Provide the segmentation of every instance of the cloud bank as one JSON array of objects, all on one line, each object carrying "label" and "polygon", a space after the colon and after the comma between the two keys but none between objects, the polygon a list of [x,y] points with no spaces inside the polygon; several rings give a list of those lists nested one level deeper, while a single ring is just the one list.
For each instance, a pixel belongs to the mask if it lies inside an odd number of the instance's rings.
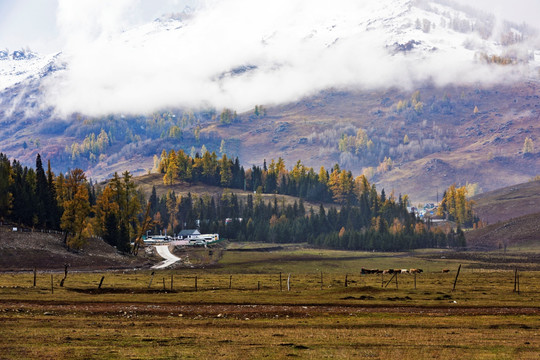
[{"label": "cloud bank", "polygon": [[[411,88],[421,82],[428,81],[441,85],[463,82],[494,82],[514,76],[524,69],[483,66],[474,60],[475,50],[463,48],[464,43],[480,43],[488,53],[497,51],[496,45],[479,39],[477,35],[456,33],[440,25],[440,19],[432,13],[411,6],[408,0],[342,0],[330,3],[323,0],[276,0],[268,1],[234,0],[207,1],[190,16],[183,16],[181,21],[165,19],[131,29],[139,2],[134,0],[119,0],[112,2],[105,0],[60,0],[57,21],[66,40],[65,57],[67,69],[50,78],[45,85],[45,98],[62,114],[78,112],[96,116],[112,113],[146,113],[170,107],[228,107],[242,111],[259,104],[267,105],[292,101],[328,88],[346,88],[371,89],[385,87]],[[395,44],[404,44],[411,40],[419,41],[415,49],[407,53],[397,51]],[[435,26],[428,32],[417,29],[415,23],[418,18],[430,20]]]}]

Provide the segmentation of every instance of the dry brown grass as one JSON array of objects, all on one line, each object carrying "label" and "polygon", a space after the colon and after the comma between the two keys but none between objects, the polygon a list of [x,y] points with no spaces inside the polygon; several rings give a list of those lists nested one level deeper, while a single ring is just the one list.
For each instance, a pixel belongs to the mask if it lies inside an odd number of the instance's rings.
[{"label": "dry brown grass", "polygon": [[515,185],[493,191],[481,194],[472,198],[475,202],[474,210],[482,220],[490,224],[494,224],[500,221],[504,221],[530,214],[540,213],[540,181],[533,181]]},{"label": "dry brown grass", "polygon": [[[295,357],[310,359],[332,358],[419,359],[429,358],[450,359],[537,359],[540,353],[540,271],[520,271],[520,293],[513,292],[514,272],[510,270],[487,270],[476,265],[489,263],[494,259],[488,254],[471,259],[456,256],[462,253],[427,250],[405,255],[305,249],[296,245],[273,251],[239,243],[235,248],[251,251],[230,252],[218,262],[219,266],[158,271],[152,276],[150,271],[93,273],[69,273],[63,288],[58,285],[63,274],[53,274],[54,294],[51,290],[51,273],[38,272],[37,286],[33,287],[33,273],[0,273],[0,358],[5,359],[170,358],[275,359]],[[360,275],[359,267],[414,267],[427,270],[416,277],[416,290],[413,275],[399,274],[397,287],[387,274],[382,282],[381,275]],[[463,264],[455,291],[451,291],[459,263]],[[286,279],[291,272],[291,291],[287,291]],[[97,287],[102,276],[106,276],[100,291]],[[452,269],[448,274],[440,271],[445,267]],[[207,249],[197,249],[200,257]],[[520,253],[525,262],[532,259]],[[321,290],[320,271],[324,272]],[[282,289],[278,282],[282,271]],[[174,280],[171,292],[171,275]]]},{"label": "dry brown grass", "polygon": [[9,312],[1,315],[2,325],[0,344],[1,358],[12,359],[36,358],[45,359],[63,358],[68,359],[93,358],[98,359],[121,358],[147,358],[162,359],[181,358],[204,359],[278,359],[294,357],[310,359],[339,358],[410,359],[453,359],[457,358],[496,359],[537,359],[540,351],[538,330],[540,325],[539,317],[505,316],[480,316],[474,317],[389,314],[366,314],[320,315],[311,317],[257,318],[234,318],[213,316],[179,317],[176,312],[166,316],[141,316],[123,312],[107,315],[94,315],[82,313],[59,315],[34,312],[26,313]]}]

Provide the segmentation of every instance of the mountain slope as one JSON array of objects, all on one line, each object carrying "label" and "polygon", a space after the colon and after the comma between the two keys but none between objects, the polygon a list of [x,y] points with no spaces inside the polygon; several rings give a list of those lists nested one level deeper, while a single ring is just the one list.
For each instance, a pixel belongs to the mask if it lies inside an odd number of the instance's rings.
[{"label": "mountain slope", "polygon": [[[0,150],[27,163],[33,162],[37,153],[52,159],[57,171],[80,166],[95,180],[126,169],[142,174],[153,166],[152,158],[164,149],[181,148],[188,152],[201,151],[201,147],[218,152],[223,144],[228,155],[238,155],[245,167],[282,156],[290,168],[299,159],[318,170],[321,165],[329,169],[336,163],[357,175],[363,172],[380,187],[411,195],[413,201],[434,201],[450,183],[477,183],[485,191],[528,180],[540,171],[538,151],[522,151],[525,139],[538,140],[540,48],[536,31],[524,25],[496,24],[495,18],[443,1],[386,0],[382,1],[346,1],[331,7],[322,2],[284,1],[260,9],[246,0],[230,0],[203,11],[159,19],[143,26],[99,38],[65,54],[43,57],[33,54],[0,53],[0,120],[3,138]],[[241,13],[226,7],[232,3],[246,7]],[[265,110],[256,115],[251,108],[262,103]]]},{"label": "mountain slope", "polygon": [[510,186],[485,193],[476,196],[471,199],[475,202],[474,208],[480,219],[489,224],[500,222],[527,215],[536,214],[537,218],[540,211],[540,180]]},{"label": "mountain slope", "polygon": [[538,247],[540,243],[540,226],[538,222],[540,215],[540,180],[510,186],[481,194],[471,198],[475,201],[474,210],[483,222],[488,223],[487,227],[465,233],[468,245],[473,248],[486,248],[490,249],[503,248],[510,246]]},{"label": "mountain slope", "polygon": [[521,216],[493,224],[481,229],[471,231],[466,233],[467,244],[469,248],[476,249],[502,249],[508,246],[521,246],[537,248],[540,244],[540,227],[538,220],[540,213]]},{"label": "mountain slope", "polygon": [[[329,92],[289,105],[268,109],[267,117],[251,117],[226,126],[216,124],[205,127],[202,133],[240,143],[240,157],[247,163],[261,164],[263,160],[281,156],[291,166],[300,158],[307,166],[331,168],[335,162],[359,175],[363,171],[372,175],[378,187],[409,194],[414,201],[435,201],[450,184],[477,183],[485,191],[525,181],[536,175],[540,168],[537,153],[522,154],[524,138],[538,139],[540,132],[538,121],[540,84],[532,83],[486,89],[463,87],[436,88],[426,87],[419,90],[425,109],[419,113],[409,108],[398,112],[396,108],[399,101],[410,99],[411,94],[396,90],[373,92]],[[361,128],[374,143],[372,150],[350,148],[345,151],[339,147],[344,135],[355,138]],[[386,169],[377,169],[386,156],[391,158],[394,165]],[[410,142],[404,144],[405,134]],[[475,106],[482,110],[474,113]]]}]

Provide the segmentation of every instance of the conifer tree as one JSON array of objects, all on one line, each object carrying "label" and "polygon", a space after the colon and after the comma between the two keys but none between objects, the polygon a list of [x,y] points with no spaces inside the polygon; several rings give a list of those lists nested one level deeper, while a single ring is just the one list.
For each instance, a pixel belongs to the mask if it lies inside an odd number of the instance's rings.
[{"label": "conifer tree", "polygon": [[36,177],[35,196],[36,204],[35,202],[37,216],[38,220],[38,225],[44,227],[46,226],[48,221],[47,206],[49,202],[50,197],[47,179],[44,171],[42,162],[40,154],[38,152],[36,159]]},{"label": "conifer tree", "polygon": [[55,177],[51,169],[51,163],[48,159],[47,166],[47,176],[48,198],[46,207],[48,216],[48,226],[53,229],[59,229],[60,223],[61,210],[58,205],[56,188]]},{"label": "conifer tree", "polygon": [[105,242],[112,246],[118,246],[118,240],[120,236],[118,220],[114,212],[111,212],[106,215],[105,220],[105,230],[102,237]]},{"label": "conifer tree", "polygon": [[13,197],[11,190],[13,182],[12,172],[10,163],[6,155],[0,153],[0,219],[7,218],[11,213]]}]

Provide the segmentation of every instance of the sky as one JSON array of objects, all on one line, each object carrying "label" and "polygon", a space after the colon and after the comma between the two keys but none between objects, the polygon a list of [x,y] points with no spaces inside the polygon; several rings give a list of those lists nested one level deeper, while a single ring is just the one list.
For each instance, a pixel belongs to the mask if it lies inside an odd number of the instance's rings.
[{"label": "sky", "polygon": [[[53,53],[61,50],[65,44],[66,39],[62,37],[58,22],[58,2],[63,0],[0,0],[0,48],[17,49],[28,47],[33,50],[42,53]],[[540,0],[473,0],[456,0],[457,2],[476,7],[519,23],[526,22],[540,29]],[[132,10],[124,25],[133,25],[152,20],[164,13],[175,11],[179,12],[187,5],[194,7],[199,2],[204,0],[139,0],[130,2]],[[83,7],[89,4],[96,5],[105,1],[101,0],[91,1],[83,0],[70,0],[74,5]],[[125,2],[124,0],[108,1],[108,5]]]},{"label": "sky", "polygon": [[537,15],[540,14],[540,1],[536,0],[458,0],[454,0],[468,6],[479,8],[500,18],[508,19],[508,20],[519,23],[525,22],[540,29],[540,17]]},{"label": "sky", "polygon": [[[58,52],[62,50],[66,41],[62,34],[59,18],[61,15],[59,11],[59,3],[63,0],[0,0],[0,49],[6,48],[13,50],[27,47],[34,51],[45,54]],[[124,23],[125,26],[131,26],[151,21],[163,14],[173,12],[180,12],[187,6],[195,6],[198,0],[137,0],[129,2],[132,9]],[[114,8],[116,4],[127,2],[123,0],[114,0],[108,1],[98,0],[94,1],[82,0],[71,0],[74,6],[87,7],[102,7],[105,2],[109,4],[108,8]],[[63,1],[64,6],[69,1]]]}]

